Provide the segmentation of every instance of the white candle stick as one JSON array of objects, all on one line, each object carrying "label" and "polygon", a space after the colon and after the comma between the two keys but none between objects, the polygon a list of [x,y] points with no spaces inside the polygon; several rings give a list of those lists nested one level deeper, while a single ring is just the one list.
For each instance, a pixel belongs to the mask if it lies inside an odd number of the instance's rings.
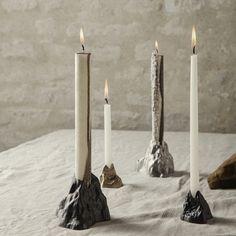
[{"label": "white candle stick", "polygon": [[105,159],[105,165],[110,168],[112,163],[111,154],[111,106],[108,101],[108,84],[106,79],[105,84],[105,90],[104,95],[106,104],[104,104],[104,141]]},{"label": "white candle stick", "polygon": [[196,34],[195,29],[193,26],[192,35],[192,39],[193,55],[191,55],[191,59],[190,86],[190,190],[193,197],[195,197],[196,193],[199,189],[199,163],[198,142],[198,76],[197,59],[197,55],[195,54],[196,42]]},{"label": "white candle stick", "polygon": [[83,53],[76,53],[75,56],[75,178],[78,179],[83,180],[85,175],[86,169],[86,165],[89,160],[90,156],[90,146],[91,142],[90,131],[90,123],[89,88],[90,90],[89,81],[89,65],[90,53],[84,53],[84,40],[83,31],[81,28],[80,33],[80,41],[82,45]]}]

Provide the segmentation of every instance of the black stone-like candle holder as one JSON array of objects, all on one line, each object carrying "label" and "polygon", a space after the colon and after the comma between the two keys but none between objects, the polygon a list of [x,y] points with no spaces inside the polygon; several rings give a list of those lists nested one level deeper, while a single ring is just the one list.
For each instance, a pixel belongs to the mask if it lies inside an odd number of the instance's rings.
[{"label": "black stone-like candle holder", "polygon": [[106,164],[103,169],[102,174],[100,177],[100,182],[102,187],[107,188],[119,188],[123,186],[122,180],[121,179],[117,174],[113,164],[112,163],[110,169]]},{"label": "black stone-like candle holder", "polygon": [[59,225],[63,227],[75,230],[82,230],[87,229],[91,226],[97,222],[106,221],[110,220],[110,215],[108,207],[106,198],[103,194],[101,190],[100,184],[98,179],[95,175],[91,174],[91,179],[90,183],[76,179],[74,178],[68,195],[62,200],[56,213],[59,219]]},{"label": "black stone-like candle holder", "polygon": [[191,223],[202,224],[206,224],[208,220],[213,218],[211,211],[207,202],[203,196],[200,191],[197,191],[195,198],[192,195],[190,191],[189,191],[185,199],[183,206],[184,209],[182,214],[181,215],[181,220],[186,221]]}]

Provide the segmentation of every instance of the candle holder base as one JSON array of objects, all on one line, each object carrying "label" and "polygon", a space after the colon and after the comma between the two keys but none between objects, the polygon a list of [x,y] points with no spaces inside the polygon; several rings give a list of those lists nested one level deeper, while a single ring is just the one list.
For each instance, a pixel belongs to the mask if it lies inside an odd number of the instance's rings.
[{"label": "candle holder base", "polygon": [[103,169],[102,174],[100,177],[100,182],[102,187],[105,188],[119,188],[123,186],[123,184],[121,178],[117,175],[113,164],[112,163],[110,169],[106,164]]},{"label": "candle holder base", "polygon": [[62,200],[60,204],[56,214],[59,219],[59,225],[62,227],[71,229],[76,230],[82,230],[87,229],[91,226],[97,222],[106,221],[110,220],[110,215],[106,199],[101,190],[100,184],[98,179],[95,175],[91,174],[91,182],[92,183],[88,184],[84,181],[79,180],[74,178],[73,182],[68,195]]},{"label": "candle holder base", "polygon": [[186,221],[192,223],[201,224],[205,224],[208,222],[206,221],[213,218],[213,217],[208,204],[206,200],[204,198],[200,191],[197,191],[195,198],[192,195],[190,191],[189,191],[185,199],[183,206],[184,209],[182,214],[181,215],[181,220]]},{"label": "candle holder base", "polygon": [[145,157],[139,160],[137,166],[137,170],[141,172],[144,172],[149,175],[153,177],[167,177],[173,173],[174,173],[174,164],[172,155],[169,152],[167,143],[165,142],[161,145],[157,144],[151,140],[150,144],[146,152],[146,153]]}]

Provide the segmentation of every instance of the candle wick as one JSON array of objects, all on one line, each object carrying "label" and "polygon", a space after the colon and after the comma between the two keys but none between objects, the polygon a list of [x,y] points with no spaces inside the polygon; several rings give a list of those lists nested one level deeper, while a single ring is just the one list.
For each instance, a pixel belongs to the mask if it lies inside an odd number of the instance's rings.
[{"label": "candle wick", "polygon": [[196,49],[194,45],[193,48],[193,54],[196,54]]},{"label": "candle wick", "polygon": [[82,43],[82,47],[83,53],[85,49],[83,44]]},{"label": "candle wick", "polygon": [[109,104],[108,99],[109,98],[105,98],[106,105],[107,104]]}]

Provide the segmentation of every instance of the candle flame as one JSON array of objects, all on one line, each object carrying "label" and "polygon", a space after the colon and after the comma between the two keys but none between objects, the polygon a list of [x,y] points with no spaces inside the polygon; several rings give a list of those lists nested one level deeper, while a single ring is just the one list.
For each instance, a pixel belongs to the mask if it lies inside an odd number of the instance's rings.
[{"label": "candle flame", "polygon": [[157,51],[158,49],[158,43],[156,39],[155,43],[155,47]]},{"label": "candle flame", "polygon": [[192,31],[192,48],[194,49],[196,46],[196,33],[195,26],[193,26]]},{"label": "candle flame", "polygon": [[83,46],[84,44],[84,35],[83,30],[84,29],[80,28],[80,42]]},{"label": "candle flame", "polygon": [[109,81],[105,80],[105,84],[104,95],[105,101],[107,99],[108,101],[108,82]]}]

